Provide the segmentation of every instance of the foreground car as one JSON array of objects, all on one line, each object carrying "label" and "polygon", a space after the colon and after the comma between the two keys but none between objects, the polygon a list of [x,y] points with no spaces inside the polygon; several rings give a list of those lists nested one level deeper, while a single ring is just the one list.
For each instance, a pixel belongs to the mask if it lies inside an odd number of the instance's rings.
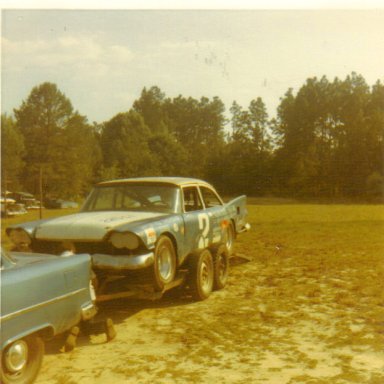
[{"label": "foreground car", "polygon": [[90,284],[90,255],[77,255],[70,257],[59,257],[52,255],[45,255],[26,253],[7,253],[2,248],[1,253],[1,364],[1,384],[11,384],[32,383],[37,375],[42,362],[44,351],[44,340],[69,330],[83,320],[89,320],[97,313],[94,304],[94,293]]},{"label": "foreground car", "polygon": [[[18,249],[29,247],[35,252],[44,252],[58,254],[65,252],[86,252],[91,254],[93,267],[100,277],[113,274],[128,275],[133,271],[141,271],[143,276],[149,274],[156,290],[160,291],[175,278],[178,269],[187,268],[195,278],[191,278],[190,283],[195,293],[206,283],[207,294],[197,296],[206,296],[213,286],[222,287],[228,266],[228,254],[233,250],[233,242],[237,234],[248,229],[246,221],[246,196],[241,196],[225,204],[212,186],[202,180],[184,178],[158,177],[115,180],[99,183],[91,192],[80,213],[47,220],[33,222],[7,228],[7,233]],[[227,252],[217,250],[224,244]]]}]

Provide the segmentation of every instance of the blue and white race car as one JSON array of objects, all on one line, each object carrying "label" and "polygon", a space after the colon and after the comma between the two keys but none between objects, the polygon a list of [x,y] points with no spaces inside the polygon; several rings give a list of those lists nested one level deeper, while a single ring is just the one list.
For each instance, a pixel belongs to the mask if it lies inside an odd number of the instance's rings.
[{"label": "blue and white race car", "polygon": [[228,271],[228,258],[233,249],[233,241],[239,233],[246,231],[249,227],[246,221],[246,196],[241,196],[225,204],[212,185],[201,180],[189,178],[169,177],[144,178],[120,179],[98,183],[92,190],[79,213],[56,218],[26,223],[8,227],[6,232],[15,245],[16,250],[30,250],[34,252],[55,254],[82,253],[90,253],[93,267],[97,276],[114,275],[131,275],[133,270],[140,274],[150,273],[154,289],[160,291],[175,279],[178,270],[182,268],[189,270],[189,283],[196,298],[205,299],[213,288],[222,288],[225,284]]}]

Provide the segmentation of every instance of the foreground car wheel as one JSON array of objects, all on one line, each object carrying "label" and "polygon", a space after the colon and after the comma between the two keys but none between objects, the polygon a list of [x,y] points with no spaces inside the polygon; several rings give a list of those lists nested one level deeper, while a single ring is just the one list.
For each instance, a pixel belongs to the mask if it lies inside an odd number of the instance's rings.
[{"label": "foreground car wheel", "polygon": [[193,299],[199,301],[204,300],[209,297],[211,293],[213,288],[214,274],[214,269],[212,255],[208,248],[195,254],[191,255],[189,266],[189,276],[188,283]]},{"label": "foreground car wheel", "polygon": [[173,243],[169,237],[165,236],[160,236],[157,243],[155,248],[154,273],[154,279],[155,289],[161,291],[165,285],[173,281],[176,273],[176,253],[174,248]]},{"label": "foreground car wheel", "polygon": [[227,281],[229,270],[229,253],[226,245],[224,244],[219,246],[214,254],[214,279],[213,290],[219,290],[225,287]]},{"label": "foreground car wheel", "polygon": [[33,335],[32,335],[16,341],[10,345],[2,352],[1,360],[1,383],[6,384],[17,384],[32,383],[35,379],[40,369],[44,353],[44,344],[41,338]]}]

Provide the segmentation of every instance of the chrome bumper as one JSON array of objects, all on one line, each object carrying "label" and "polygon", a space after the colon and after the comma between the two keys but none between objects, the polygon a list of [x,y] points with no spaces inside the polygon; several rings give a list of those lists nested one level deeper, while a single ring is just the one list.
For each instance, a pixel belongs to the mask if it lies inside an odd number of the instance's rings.
[{"label": "chrome bumper", "polygon": [[94,254],[92,256],[92,263],[94,268],[96,269],[113,270],[117,271],[126,270],[135,270],[145,268],[153,265],[154,261],[154,256],[153,252],[141,255],[118,255]]},{"label": "chrome bumper", "polygon": [[89,320],[96,315],[97,311],[97,310],[96,306],[92,303],[89,303],[89,304],[82,306],[81,310],[82,312],[82,320],[85,321]]},{"label": "chrome bumper", "polygon": [[251,229],[251,225],[248,223],[246,223],[243,228],[242,228],[237,232],[239,233],[243,233],[249,231]]}]

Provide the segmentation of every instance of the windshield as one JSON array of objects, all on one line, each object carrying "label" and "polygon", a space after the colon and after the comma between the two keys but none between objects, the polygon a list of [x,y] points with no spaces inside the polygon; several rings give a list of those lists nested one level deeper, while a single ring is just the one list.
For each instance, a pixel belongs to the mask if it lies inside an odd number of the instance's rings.
[{"label": "windshield", "polygon": [[0,266],[1,269],[6,268],[10,266],[15,263],[15,262],[10,253],[1,247],[1,251]]},{"label": "windshield", "polygon": [[102,211],[106,210],[131,211],[153,211],[171,213],[176,213],[180,211],[180,204],[179,189],[175,186],[160,184],[123,184],[100,186],[93,189],[85,203],[82,211]]}]

